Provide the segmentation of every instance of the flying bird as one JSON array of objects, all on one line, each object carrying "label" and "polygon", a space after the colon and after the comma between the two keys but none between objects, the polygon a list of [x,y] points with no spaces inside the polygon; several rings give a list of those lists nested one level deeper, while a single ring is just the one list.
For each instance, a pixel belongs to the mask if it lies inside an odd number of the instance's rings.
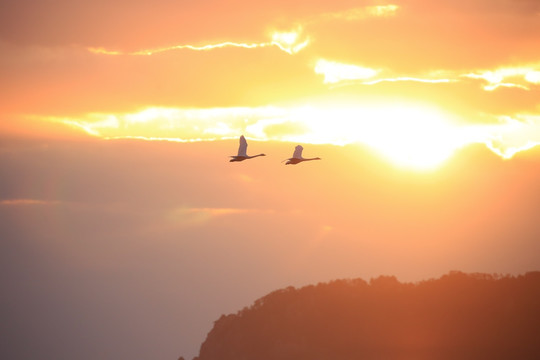
[{"label": "flying bird", "polygon": [[302,155],[303,148],[301,145],[297,145],[295,148],[294,152],[292,157],[282,161],[288,161],[284,164],[286,165],[290,164],[294,165],[304,161],[318,160],[322,159],[318,157],[312,158],[303,158]]},{"label": "flying bird", "polygon": [[244,136],[242,135],[239,140],[239,144],[238,155],[229,157],[233,158],[229,161],[232,162],[238,162],[253,158],[260,156],[267,156],[264,154],[260,154],[252,156],[248,156],[247,153],[247,142]]}]

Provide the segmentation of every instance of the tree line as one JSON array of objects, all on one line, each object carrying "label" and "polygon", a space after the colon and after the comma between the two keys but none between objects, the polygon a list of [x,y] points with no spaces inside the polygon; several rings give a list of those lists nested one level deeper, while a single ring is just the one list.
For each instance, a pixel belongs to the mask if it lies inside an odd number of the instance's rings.
[{"label": "tree line", "polygon": [[338,280],[299,288],[290,287],[272,292],[235,314],[220,316],[201,347],[197,360],[313,360],[410,359],[540,359],[540,272],[532,272],[518,276],[508,276],[487,274],[452,272],[439,278],[415,283],[402,283],[392,276],[383,276],[366,281],[361,279]]}]

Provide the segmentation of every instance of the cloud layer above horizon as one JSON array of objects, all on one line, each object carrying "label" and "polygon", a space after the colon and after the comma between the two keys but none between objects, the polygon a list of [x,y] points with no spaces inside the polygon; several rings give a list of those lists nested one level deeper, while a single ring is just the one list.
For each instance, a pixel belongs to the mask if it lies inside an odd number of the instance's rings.
[{"label": "cloud layer above horizon", "polygon": [[[0,127],[6,133],[32,133],[28,120],[41,123],[34,133],[52,124],[65,124],[89,134],[109,138],[131,137],[190,141],[232,138],[244,133],[253,139],[338,144],[369,141],[365,123],[370,122],[368,128],[387,127],[388,134],[408,128],[403,122],[412,121],[408,133],[422,131],[432,144],[440,141],[436,124],[442,121],[440,116],[418,123],[410,116],[388,120],[389,114],[412,108],[432,109],[460,126],[455,129],[462,137],[450,141],[448,152],[474,142],[484,143],[503,158],[539,144],[540,88],[540,5],[537,1],[440,1],[435,3],[423,0],[306,2],[259,2],[255,4],[239,0],[234,2],[204,1],[190,4],[166,1],[157,6],[146,2],[59,2],[54,5],[39,0],[30,6],[23,1],[6,5],[0,20],[0,74],[3,79],[0,89]],[[427,109],[422,116],[434,113]]]}]

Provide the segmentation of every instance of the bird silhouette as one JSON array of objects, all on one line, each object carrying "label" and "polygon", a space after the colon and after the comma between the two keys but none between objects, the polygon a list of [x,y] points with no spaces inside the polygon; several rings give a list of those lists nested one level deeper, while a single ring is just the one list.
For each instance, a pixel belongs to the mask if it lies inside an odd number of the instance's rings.
[{"label": "bird silhouette", "polygon": [[264,154],[260,154],[252,156],[248,156],[247,153],[247,142],[244,136],[242,135],[239,140],[239,144],[238,155],[229,157],[233,158],[229,161],[232,162],[238,162],[253,158],[260,156],[267,156]]},{"label": "bird silhouette", "polygon": [[318,160],[322,159],[318,157],[312,158],[303,158],[302,155],[303,148],[301,145],[297,145],[295,148],[294,152],[292,157],[282,161],[288,161],[284,164],[286,165],[290,164],[294,165],[304,161]]}]

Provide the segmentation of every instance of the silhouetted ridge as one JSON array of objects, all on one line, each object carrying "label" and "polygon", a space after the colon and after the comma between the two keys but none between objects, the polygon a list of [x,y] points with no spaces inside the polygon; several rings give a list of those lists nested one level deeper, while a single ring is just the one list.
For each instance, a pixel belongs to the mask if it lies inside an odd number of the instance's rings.
[{"label": "silhouetted ridge", "polygon": [[360,279],[335,281],[296,289],[292,287],[270,293],[236,314],[223,316],[217,321],[200,348],[199,360],[246,360],[387,359],[540,359],[540,272],[533,272],[516,277],[453,272],[436,280],[429,280],[414,284],[398,282],[395,277],[380,277],[369,282]]}]

